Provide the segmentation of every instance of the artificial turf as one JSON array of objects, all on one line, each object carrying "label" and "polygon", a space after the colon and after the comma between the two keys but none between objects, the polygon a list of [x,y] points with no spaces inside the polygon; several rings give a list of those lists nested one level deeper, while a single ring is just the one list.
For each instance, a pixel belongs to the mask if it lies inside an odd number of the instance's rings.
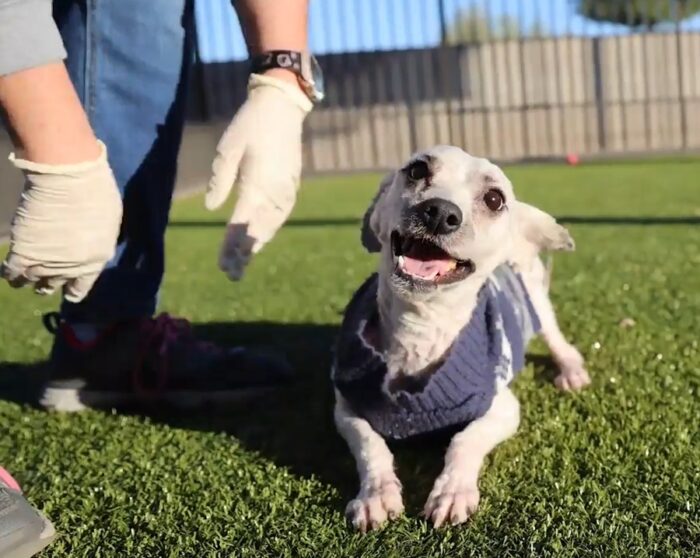
[{"label": "artificial turf", "polygon": [[[172,211],[162,310],[190,318],[199,334],[220,342],[266,344],[286,352],[298,371],[298,382],[277,394],[232,406],[222,415],[152,411],[129,415],[93,412],[71,416],[49,414],[15,402],[28,394],[36,370],[28,365],[46,356],[52,338],[40,328],[40,314],[57,303],[0,285],[0,382],[6,394],[0,402],[0,463],[16,475],[32,500],[52,518],[61,536],[42,556],[64,557],[373,556],[382,557],[475,556],[494,557],[645,556],[684,557],[700,555],[700,404],[698,399],[700,360],[700,164],[699,160],[602,164],[577,167],[535,166],[508,168],[519,197],[567,220],[578,245],[576,252],[555,257],[552,295],[563,331],[584,353],[594,384],[578,395],[559,394],[551,384],[552,366],[542,342],[531,344],[528,365],[513,387],[523,406],[520,433],[503,444],[488,458],[480,482],[482,497],[478,513],[466,526],[435,531],[417,515],[440,468],[443,448],[438,444],[412,445],[396,449],[399,476],[403,480],[407,515],[381,531],[362,536],[351,532],[342,515],[345,504],[357,488],[353,461],[331,423],[332,397],[328,376],[331,345],[343,306],[376,261],[360,247],[358,222],[379,180],[375,175],[307,180],[291,222],[256,259],[244,281],[231,284],[216,268],[216,255],[226,212],[206,213],[199,198],[178,202]],[[635,320],[632,328],[618,325],[625,317]]]}]

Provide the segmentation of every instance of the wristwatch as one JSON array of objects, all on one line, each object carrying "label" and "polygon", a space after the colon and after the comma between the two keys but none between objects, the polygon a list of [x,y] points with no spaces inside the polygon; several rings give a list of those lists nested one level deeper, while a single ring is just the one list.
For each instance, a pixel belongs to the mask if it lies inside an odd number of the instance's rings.
[{"label": "wristwatch", "polygon": [[287,69],[295,73],[302,89],[312,102],[317,103],[323,100],[325,94],[322,70],[315,57],[307,51],[302,52],[282,50],[275,50],[262,53],[251,59],[251,73],[261,73],[270,69],[279,68]]}]

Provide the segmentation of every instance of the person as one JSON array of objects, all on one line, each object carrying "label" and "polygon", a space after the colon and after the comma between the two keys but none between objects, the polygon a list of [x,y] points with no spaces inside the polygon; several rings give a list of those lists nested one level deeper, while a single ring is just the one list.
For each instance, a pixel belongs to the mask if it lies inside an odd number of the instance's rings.
[{"label": "person", "polygon": [[[31,286],[39,294],[63,293],[60,312],[44,315],[44,324],[55,336],[49,359],[50,374],[40,402],[47,408],[65,411],[112,406],[134,399],[180,403],[224,401],[243,390],[280,383],[291,376],[290,366],[279,357],[238,347],[221,347],[196,339],[187,320],[155,314],[164,270],[164,238],[176,175],[176,165],[185,116],[187,82],[195,42],[193,0],[120,0],[116,3],[81,0],[0,0],[0,105],[16,151],[9,159],[24,175],[24,188],[11,225],[10,245],[0,273],[13,287]],[[219,208],[235,185],[239,195],[221,247],[219,266],[232,279],[240,279],[249,261],[277,232],[294,206],[301,168],[301,134],[303,120],[322,96],[320,69],[307,49],[308,0],[234,0],[253,65],[245,100],[218,144],[206,197],[207,208]]]}]

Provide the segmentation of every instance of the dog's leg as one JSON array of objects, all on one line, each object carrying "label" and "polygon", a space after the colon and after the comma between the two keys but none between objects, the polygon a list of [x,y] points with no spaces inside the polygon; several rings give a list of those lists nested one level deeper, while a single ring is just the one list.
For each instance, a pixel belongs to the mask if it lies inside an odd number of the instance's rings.
[{"label": "dog's leg", "polygon": [[566,390],[578,390],[590,384],[590,377],[584,366],[584,359],[578,350],[567,341],[560,329],[546,287],[546,272],[543,264],[539,258],[535,258],[528,270],[521,273],[533,306],[540,320],[543,336],[560,371],[554,382],[559,389]]},{"label": "dog's leg", "polygon": [[346,515],[355,528],[363,532],[380,527],[388,519],[394,519],[402,513],[404,508],[401,495],[401,484],[395,473],[393,465],[393,456],[382,437],[374,431],[367,421],[355,415],[341,395],[336,392],[336,403],[334,413],[335,423],[340,434],[346,441],[355,459],[360,481],[360,489],[355,499],[351,500],[346,507]]},{"label": "dog's leg", "polygon": [[436,480],[424,508],[424,516],[433,522],[436,529],[448,520],[453,526],[464,522],[476,511],[479,501],[478,476],[485,457],[500,443],[516,433],[519,423],[519,403],[509,388],[502,388],[495,396],[489,409],[482,417],[472,422],[452,439],[447,451],[443,470]]}]

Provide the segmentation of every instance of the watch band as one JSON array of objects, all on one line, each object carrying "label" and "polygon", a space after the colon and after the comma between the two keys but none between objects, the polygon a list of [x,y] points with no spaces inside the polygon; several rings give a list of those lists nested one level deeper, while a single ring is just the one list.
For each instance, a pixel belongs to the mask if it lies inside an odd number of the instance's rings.
[{"label": "watch band", "polygon": [[295,74],[301,88],[310,100],[316,104],[324,99],[323,75],[320,67],[314,56],[306,51],[301,52],[286,50],[271,50],[255,56],[250,59],[250,71],[254,74],[263,73],[268,70],[280,68],[289,70]]},{"label": "watch band", "polygon": [[260,73],[270,69],[279,68],[289,69],[301,77],[302,69],[302,57],[301,52],[282,50],[272,50],[253,57],[251,60],[251,73]]}]

